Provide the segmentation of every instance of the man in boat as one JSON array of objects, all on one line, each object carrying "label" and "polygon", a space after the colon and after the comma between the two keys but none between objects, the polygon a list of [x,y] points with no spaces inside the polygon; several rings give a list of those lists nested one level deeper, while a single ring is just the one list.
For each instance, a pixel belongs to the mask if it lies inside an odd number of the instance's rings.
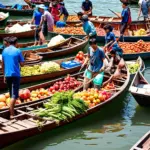
[{"label": "man in boat", "polygon": [[82,3],[82,7],[83,13],[89,16],[92,16],[92,12],[93,6],[91,1],[89,0],[84,0]]},{"label": "man in boat", "polygon": [[68,18],[69,14],[67,10],[64,5],[64,2],[60,2],[59,5],[60,3],[60,9],[59,7],[60,12],[59,16],[60,18],[63,14],[63,21],[66,22]]},{"label": "man in boat", "polygon": [[35,35],[35,41],[34,45],[37,46],[35,45],[39,45],[42,43],[39,41],[42,41],[42,39],[40,39],[40,34],[41,30],[39,29],[40,21],[41,23],[42,13],[40,11],[38,6],[37,5],[37,9],[34,10],[33,16],[31,22],[31,24],[35,24],[36,28]]},{"label": "man in boat", "polygon": [[89,86],[91,79],[93,79],[94,87],[99,89],[102,84],[104,75],[104,67],[103,63],[105,58],[105,54],[103,50],[99,47],[98,46],[95,38],[91,39],[90,38],[89,44],[90,46],[88,52],[87,58],[86,58],[84,63],[83,63],[82,67],[86,65],[89,61],[89,65],[88,67],[85,71],[84,76],[84,82],[83,84],[84,86],[85,91]]},{"label": "man in boat", "polygon": [[0,49],[3,50],[4,50],[4,48],[8,47],[10,45],[9,42],[9,37],[5,37],[3,40],[3,45],[0,46]]},{"label": "man in boat", "polygon": [[15,37],[10,37],[9,39],[9,43],[10,45],[3,50],[2,57],[2,65],[4,77],[4,82],[6,82],[8,87],[11,99],[10,104],[10,118],[13,118],[14,114],[14,106],[16,101],[19,97],[20,78],[20,66],[23,66],[24,62],[24,59],[20,50],[16,48],[17,46],[17,38]]},{"label": "man in boat", "polygon": [[121,14],[118,13],[118,17],[120,17],[122,19],[120,29],[120,40],[123,41],[123,36],[127,28],[129,28],[129,24],[130,25],[132,21],[131,16],[131,12],[129,7],[128,6],[129,3],[127,2],[122,2],[122,6],[123,10]]},{"label": "man in boat", "polygon": [[[39,29],[42,29],[42,32],[44,36],[47,36],[48,35],[48,31],[53,31],[54,21],[54,20],[50,12],[49,13],[47,9],[42,3],[39,7],[39,10],[42,14],[41,23],[40,21]],[[45,43],[46,42],[45,39],[44,37],[42,43]]]},{"label": "man in boat", "polygon": [[91,38],[96,38],[97,36],[96,30],[94,24],[90,21],[89,20],[87,15],[83,15],[81,20],[82,20],[83,25],[83,29],[86,34],[88,38],[93,39]]},{"label": "man in boat", "polygon": [[142,11],[142,13],[145,21],[148,17],[149,11],[148,7],[148,3],[147,0],[139,0],[139,7],[140,5],[138,16],[138,21],[139,19]]}]

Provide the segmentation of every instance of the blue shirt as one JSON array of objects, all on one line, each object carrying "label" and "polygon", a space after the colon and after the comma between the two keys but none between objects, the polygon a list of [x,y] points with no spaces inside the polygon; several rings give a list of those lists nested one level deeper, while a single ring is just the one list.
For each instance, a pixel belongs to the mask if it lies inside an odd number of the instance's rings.
[{"label": "blue shirt", "polygon": [[34,10],[33,16],[35,20],[35,25],[38,26],[39,26],[41,21],[42,13],[37,10]]},{"label": "blue shirt", "polygon": [[123,10],[121,15],[122,17],[122,23],[127,23],[129,18],[129,14],[128,7],[124,9]]},{"label": "blue shirt", "polygon": [[20,62],[24,62],[24,59],[22,55],[21,51],[12,45],[10,45],[10,46],[4,49],[2,54],[2,58],[4,62],[4,71],[5,77],[20,77]]},{"label": "blue shirt", "polygon": [[65,27],[66,25],[66,23],[62,21],[57,21],[56,23],[56,27],[59,28]]},{"label": "blue shirt", "polygon": [[92,22],[88,21],[87,21],[83,23],[83,29],[86,34],[91,36],[96,35],[96,30]]},{"label": "blue shirt", "polygon": [[116,41],[116,38],[114,33],[112,32],[110,32],[106,34],[105,38],[105,42],[107,45],[110,41],[114,41],[112,42]]},{"label": "blue shirt", "polygon": [[90,1],[86,2],[85,0],[83,3],[82,1],[82,7],[84,11],[89,11],[92,7],[92,2]]},{"label": "blue shirt", "polygon": [[103,48],[102,50],[99,46],[98,49],[95,51],[94,52],[91,46],[88,51],[88,55],[90,56],[90,63],[88,69],[93,72],[99,72],[100,70],[103,66],[103,59],[105,58],[105,54],[103,50]]},{"label": "blue shirt", "polygon": [[61,6],[60,9],[60,13],[64,15],[65,16],[69,16],[69,14],[67,10],[64,6]]}]

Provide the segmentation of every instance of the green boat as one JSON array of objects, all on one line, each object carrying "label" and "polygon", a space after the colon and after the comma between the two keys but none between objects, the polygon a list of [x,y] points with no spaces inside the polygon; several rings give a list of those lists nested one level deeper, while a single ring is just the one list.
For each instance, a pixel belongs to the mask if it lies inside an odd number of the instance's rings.
[{"label": "green boat", "polygon": [[1,20],[0,21],[0,25],[1,27],[5,27],[7,23],[7,21],[9,17],[9,13],[6,13],[6,17]]}]

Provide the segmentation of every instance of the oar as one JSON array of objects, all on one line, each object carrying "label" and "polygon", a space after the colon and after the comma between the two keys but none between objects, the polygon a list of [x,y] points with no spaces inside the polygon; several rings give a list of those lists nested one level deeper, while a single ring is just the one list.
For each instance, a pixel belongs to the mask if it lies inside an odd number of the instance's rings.
[{"label": "oar", "polygon": [[110,9],[107,10],[109,10],[119,18],[121,17],[117,14],[117,13]]}]

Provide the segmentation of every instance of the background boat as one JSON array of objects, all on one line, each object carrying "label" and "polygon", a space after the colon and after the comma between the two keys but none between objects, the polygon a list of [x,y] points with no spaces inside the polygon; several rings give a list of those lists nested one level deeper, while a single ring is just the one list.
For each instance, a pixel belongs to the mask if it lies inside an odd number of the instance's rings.
[{"label": "background boat", "polygon": [[129,91],[130,91],[132,95],[140,106],[145,107],[149,107],[150,105],[150,85],[146,79],[144,77],[140,71],[135,75],[135,76],[130,87]]}]

